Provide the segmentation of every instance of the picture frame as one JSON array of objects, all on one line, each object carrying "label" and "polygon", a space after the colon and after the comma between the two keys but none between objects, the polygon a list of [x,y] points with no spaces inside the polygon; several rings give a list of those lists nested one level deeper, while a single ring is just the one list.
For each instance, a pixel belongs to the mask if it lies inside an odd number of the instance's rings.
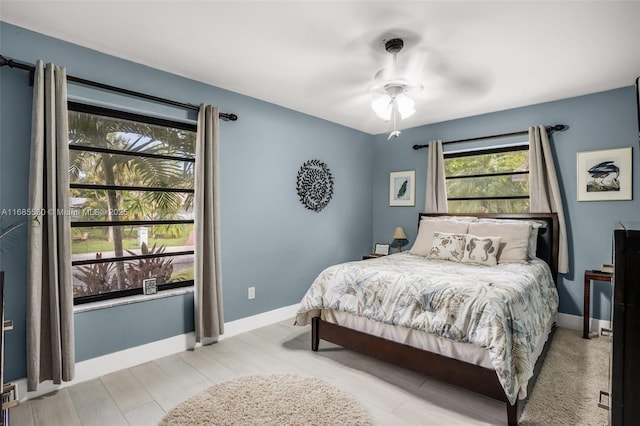
[{"label": "picture frame", "polygon": [[390,172],[389,177],[389,206],[415,206],[415,170],[410,170],[408,171],[404,171]]},{"label": "picture frame", "polygon": [[377,243],[374,245],[374,249],[373,254],[379,256],[381,256],[388,255],[390,251],[390,244],[381,243]]},{"label": "picture frame", "polygon": [[601,201],[632,200],[632,147],[612,149],[577,152],[577,201]]}]

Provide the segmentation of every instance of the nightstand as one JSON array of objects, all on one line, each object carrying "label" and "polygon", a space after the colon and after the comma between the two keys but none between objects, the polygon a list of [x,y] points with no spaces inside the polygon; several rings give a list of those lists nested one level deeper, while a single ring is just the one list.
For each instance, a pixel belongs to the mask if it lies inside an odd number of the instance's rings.
[{"label": "nightstand", "polygon": [[612,273],[593,270],[586,270],[584,276],[584,299],[583,322],[583,339],[589,339],[590,325],[590,287],[591,281],[602,281],[611,283],[613,274]]},{"label": "nightstand", "polygon": [[369,255],[364,255],[362,258],[362,260],[374,259],[377,258],[382,257],[385,255],[367,254]]}]

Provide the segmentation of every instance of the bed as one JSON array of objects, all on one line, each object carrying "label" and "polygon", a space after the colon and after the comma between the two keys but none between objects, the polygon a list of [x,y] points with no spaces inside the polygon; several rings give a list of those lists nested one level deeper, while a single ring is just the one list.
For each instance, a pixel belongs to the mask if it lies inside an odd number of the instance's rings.
[{"label": "bed", "polygon": [[507,403],[507,424],[515,426],[527,395],[532,387],[554,333],[558,302],[557,289],[558,222],[556,214],[479,214],[469,215],[419,213],[418,236],[410,251],[377,258],[331,266],[320,273],[301,301],[296,318],[297,325],[311,324],[312,350],[317,352],[321,339],[428,375]]}]

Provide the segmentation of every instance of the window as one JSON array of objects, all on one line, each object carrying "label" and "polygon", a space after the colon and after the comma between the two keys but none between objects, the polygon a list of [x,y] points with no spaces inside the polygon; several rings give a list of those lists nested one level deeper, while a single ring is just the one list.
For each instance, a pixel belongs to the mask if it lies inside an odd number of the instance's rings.
[{"label": "window", "polygon": [[143,293],[141,281],[155,277],[158,290],[193,285],[193,229],[194,175],[196,126],[69,102],[70,198],[72,265],[74,303],[77,304]]},{"label": "window", "polygon": [[485,150],[448,153],[444,155],[447,195],[449,212],[456,213],[524,213],[529,212],[529,153],[528,146],[519,145]]}]

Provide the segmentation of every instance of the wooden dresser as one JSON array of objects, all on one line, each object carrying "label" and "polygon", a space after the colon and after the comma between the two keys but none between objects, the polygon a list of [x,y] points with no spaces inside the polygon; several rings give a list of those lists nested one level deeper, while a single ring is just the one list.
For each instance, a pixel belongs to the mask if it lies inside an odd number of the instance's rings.
[{"label": "wooden dresser", "polygon": [[614,253],[615,257],[613,283],[614,287],[613,318],[613,328],[610,405],[610,422],[611,426],[628,425],[638,425],[640,420],[640,230],[614,230]]}]

